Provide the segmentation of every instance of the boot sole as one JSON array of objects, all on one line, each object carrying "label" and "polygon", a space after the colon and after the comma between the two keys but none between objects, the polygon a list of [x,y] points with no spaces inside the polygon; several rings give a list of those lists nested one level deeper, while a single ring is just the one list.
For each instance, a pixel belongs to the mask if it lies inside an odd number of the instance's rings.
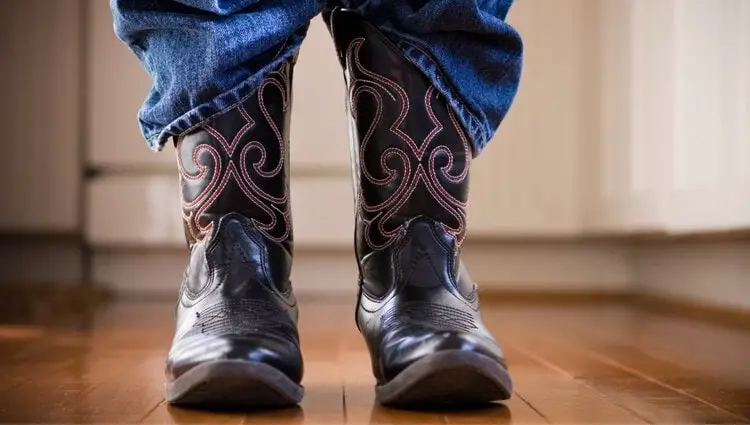
[{"label": "boot sole", "polygon": [[512,394],[512,381],[507,369],[496,361],[480,354],[454,350],[439,353],[416,362],[405,369],[397,376],[386,384],[376,387],[376,398],[382,404],[396,407],[439,408],[454,408],[478,406],[509,399]]},{"label": "boot sole", "polygon": [[290,380],[285,374],[266,364],[237,360],[220,360],[200,364],[166,385],[166,401],[171,404],[191,406],[231,408],[272,408],[294,406],[302,400],[304,393],[303,387]]}]

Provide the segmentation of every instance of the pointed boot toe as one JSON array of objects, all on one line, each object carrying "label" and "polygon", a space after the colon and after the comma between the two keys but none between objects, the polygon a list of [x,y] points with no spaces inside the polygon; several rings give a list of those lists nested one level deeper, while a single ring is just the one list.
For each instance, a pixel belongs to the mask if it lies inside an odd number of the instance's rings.
[{"label": "pointed boot toe", "polygon": [[425,330],[419,331],[403,332],[409,336],[392,338],[385,337],[383,342],[392,341],[380,347],[381,357],[379,366],[382,370],[383,384],[376,386],[376,395],[383,404],[410,406],[463,406],[480,405],[509,398],[512,392],[512,383],[505,361],[498,353],[498,349],[494,341],[467,332],[447,331],[438,332]]},{"label": "pointed boot toe", "polygon": [[293,248],[288,175],[288,140],[291,105],[291,83],[293,64],[291,58],[264,79],[255,94],[179,137],[176,145],[183,201],[182,205],[185,233],[190,253],[175,312],[176,328],[166,364],[166,399],[168,403],[198,407],[224,407],[259,408],[291,406],[300,402],[304,392],[302,386],[303,365],[297,328],[298,310],[290,279]]},{"label": "pointed boot toe", "polygon": [[508,399],[512,393],[512,384],[500,346],[483,324],[475,285],[462,265],[460,251],[465,238],[470,166],[475,155],[472,142],[442,90],[434,85],[402,52],[388,37],[353,11],[338,8],[326,16],[348,87],[348,103],[357,211],[355,235],[355,249],[359,267],[359,292],[356,323],[368,346],[377,383],[376,394],[380,403],[409,407],[476,405]]}]

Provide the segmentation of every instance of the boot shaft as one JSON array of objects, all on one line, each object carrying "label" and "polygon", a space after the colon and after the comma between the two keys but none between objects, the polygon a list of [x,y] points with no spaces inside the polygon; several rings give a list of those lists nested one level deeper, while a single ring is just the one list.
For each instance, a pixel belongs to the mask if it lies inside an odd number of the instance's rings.
[{"label": "boot shaft", "polygon": [[256,92],[244,101],[201,125],[193,131],[178,138],[176,145],[182,194],[182,207],[186,239],[189,246],[211,240],[218,221],[226,214],[235,213],[248,218],[256,229],[269,240],[283,245],[291,252],[293,237],[289,201],[289,135],[291,104],[291,88],[293,64],[291,60],[284,63],[262,81]]},{"label": "boot shaft", "polygon": [[252,281],[284,293],[289,292],[293,247],[293,236],[289,194],[289,134],[292,103],[291,88],[294,61],[292,57],[264,78],[255,92],[233,107],[219,114],[177,139],[176,148],[182,195],[182,213],[186,238],[191,254],[184,278],[183,288],[186,296],[196,296],[221,283],[223,291],[235,292],[240,297]]},{"label": "boot shaft", "polygon": [[[363,288],[372,295],[381,296],[396,284],[417,285],[425,283],[455,286],[459,271],[458,254],[466,233],[466,208],[468,196],[470,163],[473,156],[472,145],[466,132],[461,126],[443,94],[380,31],[352,12],[336,10],[327,21],[335,43],[348,88],[347,107],[349,114],[357,211],[356,248]],[[430,270],[431,278],[420,272]],[[468,294],[472,288],[463,288]]]}]

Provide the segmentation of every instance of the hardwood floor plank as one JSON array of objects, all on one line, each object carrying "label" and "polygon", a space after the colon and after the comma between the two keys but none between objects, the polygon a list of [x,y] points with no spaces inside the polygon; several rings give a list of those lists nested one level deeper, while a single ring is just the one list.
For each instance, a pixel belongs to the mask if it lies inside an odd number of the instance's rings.
[{"label": "hardwood floor plank", "polygon": [[425,425],[445,424],[446,420],[441,413],[427,412],[419,412],[398,410],[380,406],[376,403],[374,386],[375,382],[372,372],[369,355],[359,334],[350,330],[346,335],[347,338],[342,348],[344,350],[342,356],[344,363],[343,385],[345,397],[346,424],[361,424],[384,425],[411,423],[417,423]]},{"label": "hardwood floor plank", "polygon": [[[171,406],[164,401],[162,401],[139,422],[145,424],[213,424],[221,425],[238,424],[244,423],[246,414],[243,412],[236,412],[208,411]],[[277,412],[280,425],[285,425],[292,422],[285,422],[283,419],[286,412]],[[265,418],[265,412],[258,417]]]},{"label": "hardwood floor plank", "polygon": [[687,394],[657,380],[653,379],[634,369],[629,368],[600,355],[587,348],[580,341],[559,333],[537,332],[532,339],[529,335],[513,334],[513,348],[535,357],[567,373],[576,380],[582,381],[619,405],[635,413],[649,422],[656,423],[735,423],[742,420],[738,416],[707,401]]},{"label": "hardwood floor plank", "polygon": [[305,361],[305,398],[299,407],[277,411],[245,412],[217,412],[173,407],[164,403],[164,361],[172,335],[172,303],[118,303],[102,311],[81,326],[52,327],[19,321],[0,327],[0,423],[51,423],[280,424],[469,424],[616,423],[742,423],[750,413],[750,369],[746,367],[750,343],[750,332],[663,317],[630,308],[611,305],[597,307],[573,306],[561,308],[526,305],[518,307],[483,305],[485,321],[506,350],[517,391],[509,402],[486,409],[448,412],[414,412],[381,407],[376,402],[369,354],[353,322],[354,306],[349,302],[301,301],[300,334]]},{"label": "hardwood floor plank", "polygon": [[306,424],[341,424],[345,423],[344,391],[341,364],[335,357],[326,361],[307,361],[306,366],[307,372],[304,380],[305,396],[301,404],[304,414]]},{"label": "hardwood floor plank", "polygon": [[548,421],[552,423],[599,423],[642,424],[647,422],[643,417],[610,399],[585,382],[579,380],[565,371],[515,348],[513,342],[506,340],[504,345],[514,379],[516,393],[526,401]]},{"label": "hardwood floor plank", "polygon": [[649,326],[644,326],[634,337],[638,345],[629,344],[597,328],[583,327],[574,329],[584,342],[582,344],[594,353],[619,364],[623,367],[638,371],[649,379],[655,380],[690,396],[698,398],[735,415],[745,421],[750,421],[750,370],[747,366],[747,357],[741,354],[750,352],[750,336],[745,332],[690,320],[650,314]]},{"label": "hardwood floor plank", "polygon": [[372,373],[369,355],[361,336],[354,329],[347,332],[344,346],[346,370],[344,379],[345,385],[347,423],[356,424],[445,424],[479,425],[490,424],[539,424],[549,422],[517,395],[506,403],[485,408],[465,411],[431,412],[422,412],[399,410],[376,405],[374,388],[375,380]]},{"label": "hardwood floor plank", "polygon": [[305,365],[305,375],[303,381],[305,396],[301,404],[306,424],[345,424],[344,387],[344,368],[342,350],[345,328],[342,324],[352,317],[352,307],[347,303],[323,303],[302,300],[300,304],[300,323],[299,330]]},{"label": "hardwood floor plank", "polygon": [[[26,351],[28,357],[18,363],[4,362],[3,371],[12,384],[0,389],[0,399],[3,403],[0,407],[0,422],[53,422],[58,421],[85,422],[85,407],[81,402],[82,398],[107,378],[128,365],[120,356],[113,358],[90,358],[90,347],[87,341],[82,338],[74,343],[61,346],[49,341],[38,341]],[[135,361],[141,361],[137,356]],[[40,368],[35,370],[34,365]]]},{"label": "hardwood floor plank", "polygon": [[[118,423],[136,423],[164,399],[164,390],[163,375],[155,372],[163,370],[163,359],[161,355],[151,355],[129,368],[118,368],[118,373],[111,376],[84,394],[76,402],[85,416],[85,423],[102,423],[110,421]],[[123,355],[138,355],[126,351]]]},{"label": "hardwood floor plank", "polygon": [[596,359],[619,367],[645,380],[657,383],[685,396],[710,405],[718,409],[735,415],[737,419],[746,422],[750,420],[750,410],[746,409],[750,401],[750,386],[732,387],[726,383],[718,383],[707,375],[682,367],[671,362],[649,356],[634,348],[622,349],[613,349],[609,347],[596,346],[590,349],[589,356]]},{"label": "hardwood floor plank", "polygon": [[449,412],[445,414],[445,420],[448,424],[465,425],[484,425],[507,424],[546,424],[551,422],[543,416],[518,394],[514,394],[511,399],[501,404],[489,408],[461,411]]}]

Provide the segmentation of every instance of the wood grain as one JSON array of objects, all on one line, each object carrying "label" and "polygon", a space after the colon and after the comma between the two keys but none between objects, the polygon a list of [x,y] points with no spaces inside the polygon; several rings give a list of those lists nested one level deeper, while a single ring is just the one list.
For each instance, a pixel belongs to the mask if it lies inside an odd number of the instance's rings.
[{"label": "wood grain", "polygon": [[271,425],[304,424],[542,424],[745,423],[750,419],[750,370],[746,367],[750,343],[750,331],[661,314],[614,302],[579,302],[559,306],[526,302],[516,306],[485,300],[484,321],[503,344],[515,382],[515,396],[506,403],[475,410],[427,412],[397,410],[379,406],[374,400],[374,384],[368,352],[353,323],[354,306],[340,300],[314,299],[301,302],[301,342],[304,352],[306,397],[299,407],[277,411],[251,412],[204,411],[172,407],[164,402],[163,362],[171,340],[173,304],[160,302],[122,302],[100,306],[96,311],[82,309],[83,321],[70,311],[57,324],[33,317],[16,317],[0,325],[0,423],[63,423],[266,424]]}]

